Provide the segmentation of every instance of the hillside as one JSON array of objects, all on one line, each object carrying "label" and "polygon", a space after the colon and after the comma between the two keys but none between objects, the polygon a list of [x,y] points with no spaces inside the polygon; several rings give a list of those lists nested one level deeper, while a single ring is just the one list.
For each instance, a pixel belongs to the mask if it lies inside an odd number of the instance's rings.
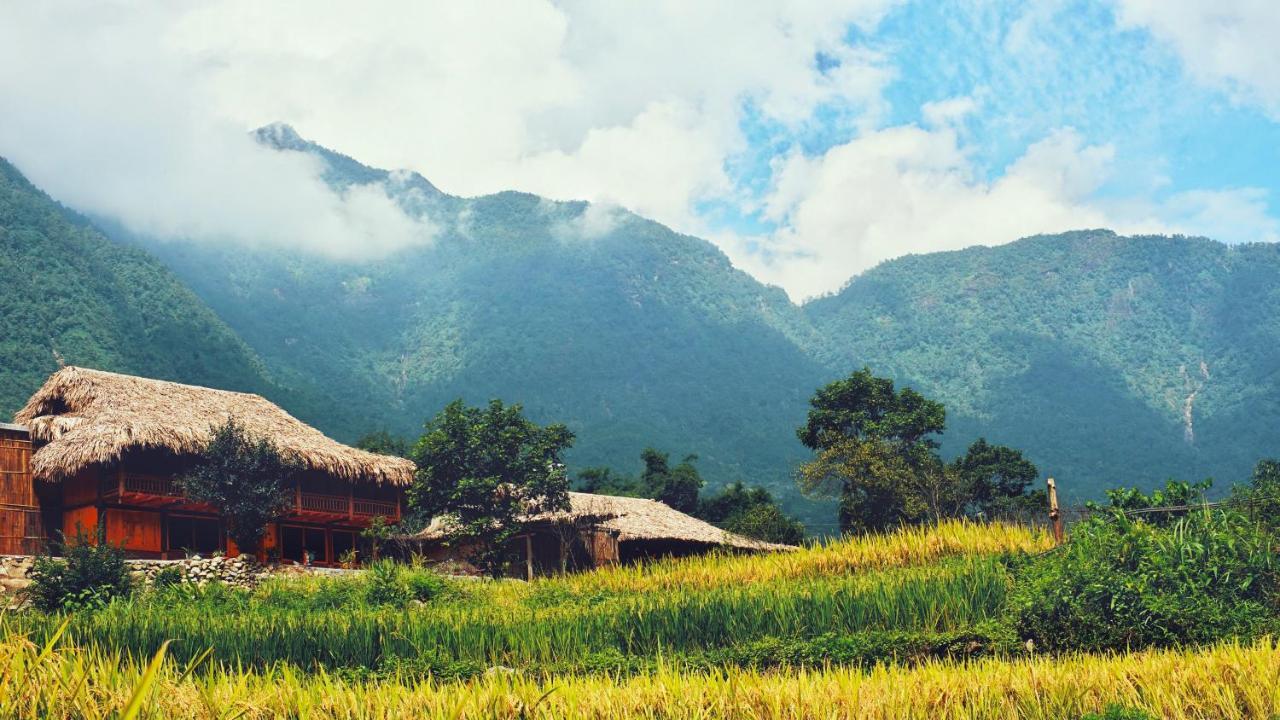
[{"label": "hillside", "polygon": [[5,165],[4,236],[6,334],[0,402],[14,408],[55,365],[53,349],[72,362],[225,387],[261,389],[300,417],[343,441],[380,428],[413,438],[426,419],[451,399],[521,401],[536,420],[566,422],[579,436],[569,460],[575,468],[600,463],[635,472],[640,449],[651,444],[678,456],[697,452],[702,473],[715,485],[740,479],[772,488],[818,531],[831,529],[828,512],[799,498],[790,477],[795,463],[807,455],[793,437],[814,388],[865,364],[942,400],[949,409],[944,451],[954,454],[979,435],[1021,448],[1075,500],[1097,496],[1104,487],[1213,475],[1222,487],[1243,478],[1259,456],[1280,454],[1280,362],[1272,350],[1280,336],[1280,248],[1270,245],[1227,246],[1207,239],[1117,236],[1107,231],[1085,231],[890,261],[853,279],[840,293],[799,306],[740,271],[713,245],[618,209],[510,192],[475,198],[450,196],[416,173],[387,172],[301,139],[285,125],[258,130],[258,140],[283,152],[309,152],[326,161],[326,180],[337,190],[377,183],[407,211],[438,228],[432,243],[354,261],[268,247],[216,246],[131,236],[108,224],[108,233],[136,250],[110,244],[90,224],[47,199]]},{"label": "hillside", "polygon": [[143,251],[111,242],[84,218],[70,212],[30,184],[11,164],[0,158],[0,317],[0,418],[8,420],[62,360],[68,363],[260,393],[272,389],[261,361],[206,305],[166,268]]},{"label": "hillside", "polygon": [[734,267],[715,246],[618,209],[510,192],[475,198],[452,197],[416,173],[379,170],[298,137],[287,125],[259,129],[257,139],[281,151],[312,153],[326,162],[326,179],[336,190],[377,182],[411,215],[424,217],[439,230],[433,243],[355,262],[268,249],[129,239],[161,257],[265,360],[273,375],[320,398],[305,418],[347,441],[376,426],[413,436],[424,419],[458,395],[476,403],[495,396],[524,403],[537,420],[564,420],[580,437],[570,460],[576,467],[601,463],[634,471],[639,450],[650,443],[678,455],[696,451],[712,484],[744,479],[779,491],[812,522],[830,523],[825,514],[799,501],[792,488],[791,469],[806,454],[792,436],[814,387],[866,364],[945,401],[950,417],[943,449],[954,453],[978,435],[1023,448],[1077,500],[1119,483],[1149,485],[1167,478],[1215,475],[1223,485],[1242,478],[1259,456],[1280,452],[1278,366],[1271,349],[1280,334],[1280,249],[1267,245],[1229,247],[1203,238],[1122,238],[1106,231],[1078,232],[895,260],[853,279],[842,292],[799,306]]},{"label": "hillside", "polygon": [[1056,474],[1079,496],[1122,483],[1146,483],[1172,475],[1190,479],[1213,475],[1225,484],[1244,478],[1259,456],[1280,452],[1280,358],[1273,352],[1280,338],[1280,247],[1268,244],[1229,246],[1201,238],[1121,237],[1107,231],[1083,231],[1025,239],[1008,245],[910,257],[888,262],[851,281],[841,293],[809,303],[804,309],[819,332],[815,355],[830,368],[864,364],[899,378],[944,401],[954,420],[949,433],[954,447],[978,432],[1029,450],[1043,470]]},{"label": "hillside", "polygon": [[497,397],[523,403],[536,421],[564,421],[579,437],[569,459],[576,467],[604,463],[632,472],[645,445],[655,445],[678,457],[697,452],[704,475],[716,483],[744,479],[788,490],[790,465],[804,453],[793,437],[808,395],[830,374],[804,352],[808,322],[780,289],[765,287],[738,269],[713,245],[627,213],[511,192],[466,199],[445,195],[417,174],[386,173],[300,139],[278,124],[259,131],[259,139],[283,150],[312,152],[328,161],[328,181],[337,188],[368,182],[382,183],[410,214],[424,215],[440,230],[434,243],[356,262],[261,248],[201,245],[131,238],[167,263],[262,357],[276,378],[320,395],[358,420],[340,423],[322,413],[304,417],[339,439],[351,440],[377,427],[416,437],[423,421],[459,395],[474,403]]}]

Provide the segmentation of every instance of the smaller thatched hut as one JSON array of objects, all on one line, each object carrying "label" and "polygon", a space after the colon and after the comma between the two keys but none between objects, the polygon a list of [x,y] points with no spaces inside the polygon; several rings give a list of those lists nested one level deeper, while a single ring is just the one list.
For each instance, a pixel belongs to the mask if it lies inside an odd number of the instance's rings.
[{"label": "smaller thatched hut", "polygon": [[[769,543],[735,534],[673,509],[662,502],[648,499],[569,492],[570,510],[532,515],[524,520],[525,532],[517,538],[511,554],[522,559],[512,574],[530,576],[665,556],[684,556],[720,549],[742,552],[795,551],[795,546]],[[448,521],[437,517],[426,529],[407,539],[433,560],[453,562],[465,568],[469,548],[450,545]]]},{"label": "smaller thatched hut", "polygon": [[78,528],[102,527],[109,542],[121,543],[132,556],[164,558],[190,551],[236,553],[213,509],[190,502],[174,481],[206,446],[216,427],[233,418],[255,436],[264,437],[307,469],[295,484],[293,505],[286,517],[268,527],[264,549],[284,559],[336,563],[360,544],[359,532],[376,516],[399,520],[404,486],[411,484],[416,467],[408,460],[371,453],[338,443],[260,396],[68,366],[54,373],[14,417],[29,437],[28,480],[60,490],[42,508],[54,511],[61,519],[53,525],[71,536]]}]

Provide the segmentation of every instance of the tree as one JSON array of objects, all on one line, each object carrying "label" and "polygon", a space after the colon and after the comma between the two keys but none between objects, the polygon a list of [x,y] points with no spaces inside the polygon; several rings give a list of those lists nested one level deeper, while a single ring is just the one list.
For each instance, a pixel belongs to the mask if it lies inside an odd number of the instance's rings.
[{"label": "tree", "polygon": [[681,462],[672,469],[669,465],[668,455],[647,447],[642,453],[645,469],[641,477],[641,484],[649,489],[652,497],[681,512],[690,513],[696,512],[699,492],[704,482],[694,464],[697,460],[697,456],[692,454],[686,456]]},{"label": "tree", "polygon": [[385,430],[379,430],[367,434],[356,441],[355,447],[360,449],[379,454],[401,457],[408,457],[410,450],[409,443],[402,437],[396,436]]},{"label": "tree", "polygon": [[759,487],[747,488],[740,481],[724,488],[718,495],[699,500],[696,516],[731,532],[769,542],[795,544],[802,542],[805,536],[805,529],[802,524],[786,516],[767,490]]},{"label": "tree", "polygon": [[577,487],[581,492],[597,494],[630,497],[650,497],[647,491],[635,477],[613,472],[611,468],[601,466],[584,468],[577,473]]},{"label": "tree", "polygon": [[290,508],[295,475],[302,470],[302,465],[292,458],[283,456],[270,440],[253,436],[232,418],[217,428],[195,465],[177,479],[187,496],[197,502],[209,504],[217,510],[227,527],[227,534],[244,553],[251,554],[258,550],[267,525],[281,516]]},{"label": "tree", "polygon": [[958,487],[958,492],[965,501],[965,514],[994,517],[1044,508],[1047,504],[1043,491],[1028,492],[1031,485],[1040,475],[1035,465],[1026,459],[1020,451],[1005,446],[989,444],[985,438],[980,438],[971,444],[964,455],[953,460],[948,467]]},{"label": "tree", "polygon": [[574,436],[563,424],[540,426],[525,418],[520,404],[506,406],[499,400],[493,400],[484,408],[470,407],[456,399],[425,425],[425,432],[411,454],[419,468],[414,483],[408,490],[409,505],[433,516],[443,517],[451,539],[472,545],[471,560],[491,577],[500,577],[505,569],[510,540],[521,531],[523,517],[536,513],[569,509],[567,476],[560,455],[571,446]]},{"label": "tree", "polygon": [[896,391],[892,379],[875,377],[867,367],[819,389],[811,400],[807,423],[796,431],[799,440],[816,453],[815,458],[801,465],[798,481],[807,494],[836,495],[840,498],[840,523],[843,530],[867,531],[884,529],[896,524],[947,516],[958,502],[953,485],[936,453],[937,443],[933,436],[942,432],[945,425],[945,407],[907,387]]}]

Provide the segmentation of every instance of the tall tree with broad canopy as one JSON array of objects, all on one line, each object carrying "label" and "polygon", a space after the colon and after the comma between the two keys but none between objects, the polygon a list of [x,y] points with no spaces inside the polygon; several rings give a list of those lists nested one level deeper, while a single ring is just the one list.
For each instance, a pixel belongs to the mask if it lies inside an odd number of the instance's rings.
[{"label": "tall tree with broad canopy", "polygon": [[495,398],[485,407],[470,407],[456,399],[426,424],[425,432],[411,452],[418,469],[415,481],[408,491],[408,504],[426,515],[443,518],[452,541],[472,546],[471,561],[493,578],[501,577],[507,564],[510,541],[522,531],[522,517],[542,512],[569,509],[568,478],[560,455],[572,445],[574,435],[562,424],[540,426],[525,418],[520,404],[506,405]]},{"label": "tall tree with broad canopy", "polygon": [[945,408],[908,387],[897,391],[891,379],[875,377],[867,367],[819,389],[812,398],[806,424],[796,431],[801,442],[816,453],[815,458],[801,465],[798,478],[802,490],[809,494],[840,497],[839,520],[843,531],[874,531],[932,516],[941,518],[954,502],[947,491],[948,482],[936,454],[937,442],[933,436],[944,431]]},{"label": "tall tree with broad canopy", "polygon": [[253,436],[231,417],[223,424],[215,428],[211,439],[193,467],[176,479],[191,500],[212,505],[226,524],[228,537],[246,554],[257,553],[268,524],[280,518],[290,507],[295,478],[304,467],[294,459],[283,455],[269,439]]},{"label": "tall tree with broad canopy", "polygon": [[843,531],[880,531],[895,525],[963,516],[991,517],[1020,511],[1043,502],[1043,493],[1027,493],[1039,471],[1019,451],[978,439],[965,454],[947,465],[939,458],[936,438],[945,428],[945,407],[907,387],[897,391],[891,379],[876,377],[865,368],[818,390],[812,399],[807,423],[796,431],[800,440],[816,453],[814,458],[799,467],[798,482],[805,493],[839,497],[839,522]]},{"label": "tall tree with broad canopy", "polygon": [[1004,446],[991,444],[984,438],[979,438],[970,445],[965,454],[952,461],[948,468],[958,486],[958,492],[966,501],[966,513],[992,518],[1019,514],[1046,507],[1047,501],[1043,490],[1030,491],[1030,485],[1040,476],[1037,467],[1023,456],[1021,451]]}]

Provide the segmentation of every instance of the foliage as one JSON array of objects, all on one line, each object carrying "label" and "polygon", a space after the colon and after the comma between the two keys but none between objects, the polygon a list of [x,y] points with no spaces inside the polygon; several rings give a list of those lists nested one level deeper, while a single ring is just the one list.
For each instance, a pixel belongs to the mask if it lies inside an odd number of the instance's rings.
[{"label": "foliage", "polygon": [[508,406],[494,399],[484,408],[467,407],[460,399],[449,404],[426,425],[426,431],[413,450],[413,459],[419,468],[415,482],[408,492],[410,505],[430,515],[445,517],[452,540],[473,545],[472,560],[492,577],[500,577],[505,569],[510,540],[521,531],[521,517],[546,511],[568,509],[568,478],[560,457],[573,441],[574,436],[563,424],[540,426],[525,418],[520,404]]},{"label": "foliage", "polygon": [[1253,637],[1276,630],[1280,579],[1272,538],[1244,516],[1233,511],[1201,509],[1169,522],[1154,523],[1117,514],[1097,516],[1074,527],[1070,543],[1024,567],[1011,606],[1020,633],[1046,649],[1098,650],[1208,642],[1230,637]]},{"label": "foliage", "polygon": [[226,525],[228,537],[244,552],[251,554],[257,551],[269,523],[277,519],[287,511],[291,504],[294,479],[303,468],[297,461],[282,454],[268,438],[254,436],[230,417],[225,423],[215,428],[213,436],[192,468],[177,478],[187,496],[197,502],[207,503],[216,509]]},{"label": "foliage", "polygon": [[0,157],[0,321],[0,417],[9,418],[62,362],[147,376],[260,393],[291,403],[298,397],[268,382],[262,361],[212,310],[154,257],[138,249],[121,246],[109,240],[85,218],[66,209],[30,184],[14,166]]},{"label": "foliage", "polygon": [[179,567],[172,565],[168,565],[157,570],[152,580],[154,587],[158,589],[168,588],[182,584],[186,580],[183,572]]},{"label": "foliage", "polygon": [[398,524],[390,523],[382,516],[376,516],[370,519],[369,525],[360,532],[360,536],[369,540],[372,554],[372,560],[378,560],[384,544],[392,539],[401,529]]},{"label": "foliage", "polygon": [[967,513],[990,518],[994,517],[1017,516],[1047,507],[1046,492],[1041,490],[1029,492],[1031,483],[1039,477],[1039,471],[1020,451],[1003,446],[989,444],[985,438],[980,438],[971,444],[964,455],[958,457],[949,464],[948,469],[958,487],[959,494],[964,499]]},{"label": "foliage", "polygon": [[719,494],[699,500],[696,516],[738,534],[770,542],[798,545],[805,539],[804,525],[786,516],[779,507],[770,493],[763,488],[748,488],[739,482],[726,487]]},{"label": "foliage", "polygon": [[799,438],[816,455],[798,468],[797,482],[807,494],[838,496],[840,528],[847,532],[879,531],[898,524],[977,514],[989,517],[1024,509],[1044,499],[1026,492],[1038,470],[1015,449],[990,445],[983,437],[973,443],[967,453],[946,466],[938,455],[936,438],[945,427],[945,407],[907,387],[897,392],[891,379],[875,377],[867,367],[819,389],[813,397],[807,423],[796,431]]},{"label": "foliage", "polygon": [[839,519],[843,531],[883,530],[896,523],[942,518],[954,500],[946,495],[945,475],[935,453],[937,442],[933,436],[942,432],[946,420],[944,407],[909,388],[895,390],[893,380],[876,377],[865,367],[842,380],[835,381],[819,389],[811,400],[807,422],[796,431],[801,442],[819,455],[801,466],[799,473],[801,489],[812,494],[836,495],[840,498]]},{"label": "foliage", "polygon": [[354,447],[379,454],[401,457],[408,457],[411,449],[409,443],[405,438],[392,434],[384,429],[369,433],[361,437],[354,443]]},{"label": "foliage", "polygon": [[[1110,489],[1105,492],[1109,503],[1105,506],[1092,502],[1086,504],[1091,510],[1119,514],[1140,514],[1147,523],[1166,525],[1195,512],[1195,507],[1207,502],[1206,494],[1213,484],[1212,478],[1194,483],[1169,479],[1163,489],[1156,489],[1146,493],[1135,487]],[[1148,513],[1140,512],[1154,508],[1182,508]]]},{"label": "foliage", "polygon": [[645,467],[640,478],[641,486],[646,488],[649,496],[666,504],[676,510],[686,513],[696,513],[698,501],[698,494],[703,484],[703,480],[694,465],[697,460],[697,455],[688,455],[675,467],[670,466],[669,455],[650,447],[642,451],[641,457]]},{"label": "foliage", "polygon": [[747,488],[740,482],[733,483],[714,496],[700,497],[703,481],[694,463],[698,456],[690,455],[674,468],[669,466],[669,455],[650,447],[642,451],[643,472],[639,477],[618,473],[607,467],[587,468],[577,473],[577,487],[582,492],[659,500],[676,509],[736,533],[770,542],[797,544],[804,540],[805,526],[784,513],[771,494],[763,488]]},{"label": "foliage", "polygon": [[112,598],[127,596],[131,588],[131,578],[124,560],[124,552],[122,548],[106,542],[105,530],[99,527],[95,536],[90,536],[84,528],[78,526],[73,540],[61,544],[63,559],[41,556],[36,558],[29,574],[31,585],[26,589],[35,608],[47,611],[67,609],[104,607]]},{"label": "foliage", "polygon": [[[670,664],[644,669],[639,676],[614,672],[588,674],[494,673],[460,684],[447,671],[425,679],[415,672],[374,676],[338,673],[309,673],[288,665],[263,668],[188,663],[168,658],[158,669],[146,707],[148,717],[182,717],[197,720],[323,716],[397,718],[563,718],[567,720],[669,718],[791,720],[814,717],[854,717],[876,720],[943,718],[1054,720],[1088,717],[1101,711],[1114,720],[1140,718],[1247,720],[1280,715],[1280,650],[1270,641],[1247,645],[1226,645],[1193,651],[1151,651],[1121,655],[978,659],[970,661],[926,660],[910,666],[886,666],[869,673],[858,667],[759,669],[722,667],[713,672]],[[125,657],[66,638],[48,650],[0,626],[0,656],[6,659],[6,672],[0,675],[0,715],[16,718],[71,717],[112,718],[141,684],[147,660]],[[84,692],[67,691],[67,678],[83,678]]]}]

